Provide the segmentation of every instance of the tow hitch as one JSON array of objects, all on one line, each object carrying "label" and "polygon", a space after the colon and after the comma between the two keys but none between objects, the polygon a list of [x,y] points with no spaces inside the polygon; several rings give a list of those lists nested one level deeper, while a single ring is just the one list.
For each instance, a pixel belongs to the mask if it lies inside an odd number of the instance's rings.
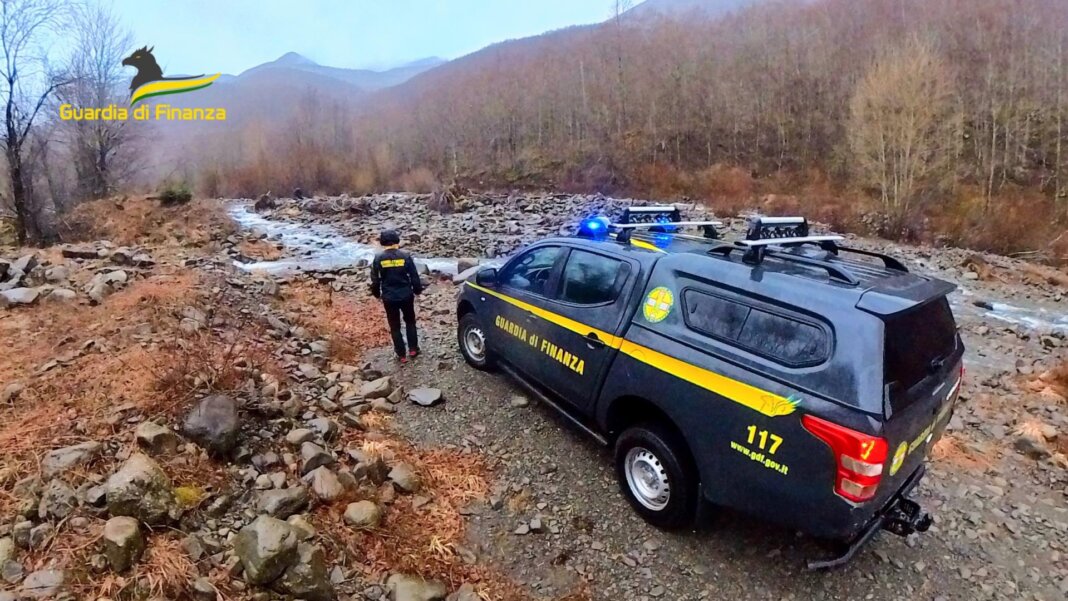
[{"label": "tow hitch", "polygon": [[926,471],[922,466],[909,480],[892,501],[877,515],[869,523],[859,535],[846,545],[839,556],[823,560],[811,560],[806,563],[809,570],[819,570],[835,568],[848,563],[862,547],[868,543],[880,530],[886,530],[900,536],[907,536],[914,533],[927,531],[933,523],[932,517],[922,509],[918,503],[906,497],[916,486]]},{"label": "tow hitch", "polygon": [[884,516],[882,528],[900,536],[906,536],[918,532],[926,532],[930,527],[933,521],[932,517],[921,509],[919,504],[909,499],[901,498]]}]

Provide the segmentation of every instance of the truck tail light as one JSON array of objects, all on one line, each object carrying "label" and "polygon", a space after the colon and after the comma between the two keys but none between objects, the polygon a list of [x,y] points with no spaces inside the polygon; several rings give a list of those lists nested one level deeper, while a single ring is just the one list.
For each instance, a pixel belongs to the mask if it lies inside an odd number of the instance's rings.
[{"label": "truck tail light", "polygon": [[885,439],[861,433],[810,415],[803,415],[802,424],[809,432],[829,446],[834,454],[837,466],[834,490],[836,494],[853,503],[862,503],[874,497],[881,480],[888,451],[888,446]]}]

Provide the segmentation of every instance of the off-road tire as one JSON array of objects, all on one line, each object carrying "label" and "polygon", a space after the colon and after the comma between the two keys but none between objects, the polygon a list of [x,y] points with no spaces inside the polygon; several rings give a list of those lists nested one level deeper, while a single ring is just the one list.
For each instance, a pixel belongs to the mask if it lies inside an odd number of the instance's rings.
[{"label": "off-road tire", "polygon": [[[461,353],[467,363],[476,369],[484,371],[491,371],[495,365],[495,357],[485,343],[485,328],[478,317],[473,311],[460,318],[457,331],[457,338]],[[481,332],[482,344],[482,352],[480,357],[471,347],[471,343],[465,339],[473,332]]]},{"label": "off-road tire", "polygon": [[[694,524],[698,500],[699,480],[685,443],[672,429],[656,423],[646,423],[631,427],[623,432],[618,438],[615,445],[615,468],[621,491],[638,514],[652,525],[667,530],[674,530],[689,527]],[[630,469],[632,450],[639,455],[637,462],[649,470],[648,475],[655,473],[665,478],[668,485],[669,495],[663,508],[651,508],[639,499],[628,480],[627,473]],[[650,503],[656,504],[654,499]]]}]

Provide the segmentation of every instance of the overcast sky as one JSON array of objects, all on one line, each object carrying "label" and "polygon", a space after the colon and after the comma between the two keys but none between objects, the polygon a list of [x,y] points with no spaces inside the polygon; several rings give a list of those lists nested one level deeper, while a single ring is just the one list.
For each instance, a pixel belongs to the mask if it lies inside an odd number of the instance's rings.
[{"label": "overcast sky", "polygon": [[115,12],[132,29],[137,45],[155,46],[155,55],[165,73],[236,73],[294,51],[324,65],[357,68],[378,68],[394,66],[425,57],[455,58],[502,40],[528,36],[563,27],[602,21],[610,17],[612,0],[182,0],[113,0]]}]

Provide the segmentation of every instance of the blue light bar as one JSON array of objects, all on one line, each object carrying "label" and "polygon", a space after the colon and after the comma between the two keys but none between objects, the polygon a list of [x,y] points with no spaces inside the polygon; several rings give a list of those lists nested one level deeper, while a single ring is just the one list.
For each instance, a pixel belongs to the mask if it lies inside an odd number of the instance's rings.
[{"label": "blue light bar", "polygon": [[599,240],[607,238],[609,231],[610,221],[604,217],[598,216],[583,220],[580,224],[578,231],[578,236],[591,238]]}]

